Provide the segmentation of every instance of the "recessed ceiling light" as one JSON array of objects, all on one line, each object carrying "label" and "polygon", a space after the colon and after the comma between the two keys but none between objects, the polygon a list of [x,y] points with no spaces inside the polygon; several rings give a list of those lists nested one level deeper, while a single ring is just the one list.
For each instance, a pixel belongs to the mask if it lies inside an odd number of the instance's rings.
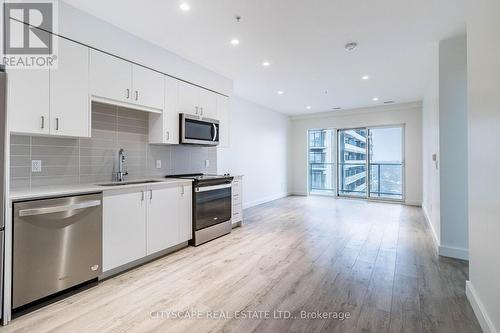
[{"label": "recessed ceiling light", "polygon": [[377,101],[380,99],[378,97],[374,97],[372,100],[376,102]]},{"label": "recessed ceiling light", "polygon": [[306,106],[306,109],[309,110],[311,109],[311,106]]},{"label": "recessed ceiling light", "polygon": [[234,46],[236,46],[240,44],[240,42],[237,38],[233,38],[231,41],[231,44]]},{"label": "recessed ceiling light", "polygon": [[278,91],[277,92],[278,95],[283,95],[284,93],[284,92],[280,90]]},{"label": "recessed ceiling light", "polygon": [[267,67],[271,66],[270,65],[270,62],[268,61],[263,61],[262,66]]},{"label": "recessed ceiling light", "polygon": [[184,2],[185,3],[181,3],[179,7],[182,11],[188,11],[190,10],[190,6],[189,4]]},{"label": "recessed ceiling light", "polygon": [[362,76],[362,80],[368,80],[371,78],[367,75],[363,75],[365,76]]}]

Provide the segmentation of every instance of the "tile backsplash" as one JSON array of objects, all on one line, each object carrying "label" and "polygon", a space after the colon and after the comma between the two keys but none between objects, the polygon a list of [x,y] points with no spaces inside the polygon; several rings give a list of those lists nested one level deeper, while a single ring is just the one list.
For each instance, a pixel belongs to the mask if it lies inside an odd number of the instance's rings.
[{"label": "tile backsplash", "polygon": [[[97,103],[92,103],[92,138],[71,138],[47,137],[20,135],[11,135],[11,153],[10,183],[12,189],[26,189],[39,186],[103,182],[112,180],[113,173],[117,171],[118,155],[118,149],[124,148],[126,156],[125,164],[129,173],[127,180],[161,176],[176,173],[215,173],[217,169],[217,159],[216,148],[179,145],[168,146],[148,144],[148,113],[141,111]],[[41,160],[41,172],[31,172],[31,160]],[[156,169],[156,160],[161,160],[161,168]],[[209,166],[205,167],[205,160],[209,160]]]}]

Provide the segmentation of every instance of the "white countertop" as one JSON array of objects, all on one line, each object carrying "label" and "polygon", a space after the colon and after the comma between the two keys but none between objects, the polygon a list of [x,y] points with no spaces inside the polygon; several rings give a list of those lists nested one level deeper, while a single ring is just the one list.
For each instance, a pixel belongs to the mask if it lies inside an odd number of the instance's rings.
[{"label": "white countertop", "polygon": [[[149,178],[144,180],[155,180],[159,182],[131,184],[116,186],[103,186],[95,183],[91,184],[56,185],[38,187],[30,189],[12,190],[11,189],[9,197],[11,201],[16,201],[43,198],[80,194],[120,190],[146,186],[150,187],[159,186],[167,184],[175,184],[190,183],[193,181],[189,179],[159,178]],[[112,183],[110,182],[103,182],[99,184],[108,183]],[[141,181],[139,180],[129,180],[132,181]]]}]

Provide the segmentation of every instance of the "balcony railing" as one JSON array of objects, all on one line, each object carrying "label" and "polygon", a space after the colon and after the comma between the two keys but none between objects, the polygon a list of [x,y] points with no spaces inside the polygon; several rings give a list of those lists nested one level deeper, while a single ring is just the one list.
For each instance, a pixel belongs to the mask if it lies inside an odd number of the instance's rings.
[{"label": "balcony railing", "polygon": [[402,167],[402,163],[377,163],[375,162],[370,164],[370,197],[388,198],[397,199],[402,199],[403,197],[402,179],[403,175]]},{"label": "balcony railing", "polygon": [[[374,198],[397,199],[403,199],[403,194],[402,182],[403,172],[402,163],[379,163],[375,162],[370,164],[370,187],[369,196]],[[339,164],[338,176],[339,188],[339,194],[359,196],[366,196],[366,163],[352,163],[355,161],[345,161],[345,163]],[[309,185],[311,193],[316,191],[334,193],[335,191],[335,169],[336,165],[333,163],[309,163]],[[359,167],[359,172],[355,173],[351,171],[355,167]]]},{"label": "balcony railing", "polygon": [[324,192],[333,194],[335,190],[335,163],[309,163],[309,174],[310,192]]}]

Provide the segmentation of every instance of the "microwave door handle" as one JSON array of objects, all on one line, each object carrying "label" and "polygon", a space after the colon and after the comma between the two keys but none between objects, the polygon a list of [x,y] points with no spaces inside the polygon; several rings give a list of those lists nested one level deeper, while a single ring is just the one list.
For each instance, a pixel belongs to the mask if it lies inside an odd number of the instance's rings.
[{"label": "microwave door handle", "polygon": [[212,124],[214,129],[214,133],[213,140],[211,141],[216,141],[217,135],[217,127],[215,123]]}]

